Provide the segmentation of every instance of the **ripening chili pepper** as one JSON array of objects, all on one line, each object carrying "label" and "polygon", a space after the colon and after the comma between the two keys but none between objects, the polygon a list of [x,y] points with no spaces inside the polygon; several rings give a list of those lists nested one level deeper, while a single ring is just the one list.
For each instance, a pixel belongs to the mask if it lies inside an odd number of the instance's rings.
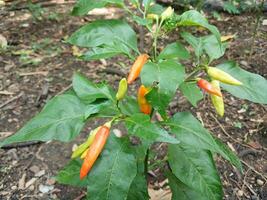
[{"label": "ripening chili pepper", "polygon": [[211,78],[227,84],[234,85],[238,85],[236,86],[242,85],[242,82],[241,82],[233,77],[229,74],[217,68],[213,67],[207,67],[207,72],[208,74]]},{"label": "ripening chili pepper", "polygon": [[221,91],[216,88],[212,85],[211,84],[211,83],[203,79],[198,79],[197,84],[197,85],[205,91],[210,94],[213,94],[217,96],[222,97]]},{"label": "ripening chili pepper", "polygon": [[92,143],[98,130],[99,130],[99,128],[95,128],[97,129],[92,130],[89,135],[86,141],[77,147],[77,148],[72,154],[71,158],[73,159],[79,156],[84,153]]},{"label": "ripening chili pepper", "polygon": [[151,111],[152,111],[152,107],[151,106],[146,99],[145,96],[149,91],[144,85],[142,85],[139,87],[138,94],[138,102],[140,110],[142,113],[150,115]]},{"label": "ripening chili pepper", "polygon": [[144,65],[147,61],[149,57],[147,54],[143,54],[139,55],[132,66],[129,74],[127,80],[128,84],[131,84],[139,75]]},{"label": "ripening chili pepper", "polygon": [[[224,114],[224,104],[223,97],[219,97],[215,95],[210,95],[211,97],[212,103],[217,113],[222,117]],[[211,83],[211,85],[219,90],[220,90],[220,85],[219,81],[215,80],[212,80]]]},{"label": "ripening chili pepper", "polygon": [[88,173],[91,169],[93,165],[97,159],[103,149],[108,137],[110,132],[111,122],[109,122],[100,127],[95,136],[95,138],[91,146],[90,146],[85,158],[84,157],[84,161],[80,170],[80,179],[83,179]]},{"label": "ripening chili pepper", "polygon": [[121,80],[119,84],[118,90],[116,96],[116,98],[119,102],[119,100],[123,99],[127,92],[127,89],[128,87],[126,78],[125,78],[121,79]]},{"label": "ripening chili pepper", "polygon": [[84,159],[86,156],[89,150],[89,148],[87,148],[80,156],[81,159]]}]

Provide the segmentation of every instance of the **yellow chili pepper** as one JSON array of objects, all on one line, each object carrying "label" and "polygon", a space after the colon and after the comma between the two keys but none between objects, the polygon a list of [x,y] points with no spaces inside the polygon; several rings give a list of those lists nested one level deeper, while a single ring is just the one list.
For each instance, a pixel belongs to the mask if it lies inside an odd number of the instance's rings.
[{"label": "yellow chili pepper", "polygon": [[233,77],[229,74],[217,68],[213,67],[207,67],[206,69],[208,74],[211,78],[227,84],[240,86],[240,85],[244,84],[243,83]]},{"label": "yellow chili pepper", "polygon": [[[221,97],[214,95],[211,94],[210,97],[211,95],[211,100],[214,107],[217,113],[222,117],[224,114],[224,104],[223,97]],[[212,80],[211,83],[212,86],[220,91],[220,85],[219,81],[215,80]]]}]

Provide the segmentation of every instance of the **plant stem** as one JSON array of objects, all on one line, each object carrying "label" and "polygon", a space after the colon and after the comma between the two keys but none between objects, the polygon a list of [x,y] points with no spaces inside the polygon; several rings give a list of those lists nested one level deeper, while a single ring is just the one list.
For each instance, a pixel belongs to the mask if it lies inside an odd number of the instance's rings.
[{"label": "plant stem", "polygon": [[149,149],[148,147],[146,154],[144,162],[144,172],[146,177],[147,183],[148,181],[148,167],[149,153]]},{"label": "plant stem", "polygon": [[164,20],[160,20],[160,23],[157,19],[156,22],[156,27],[157,25],[155,33],[153,36],[154,40],[153,44],[154,50],[154,60],[156,60],[157,54],[157,42],[159,34],[163,21]]}]

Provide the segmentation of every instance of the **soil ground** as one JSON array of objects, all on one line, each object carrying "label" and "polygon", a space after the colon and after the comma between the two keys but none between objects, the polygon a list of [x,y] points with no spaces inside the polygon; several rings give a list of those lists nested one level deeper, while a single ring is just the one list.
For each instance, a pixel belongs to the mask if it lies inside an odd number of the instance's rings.
[{"label": "soil ground", "polygon": [[[124,62],[128,67],[129,63],[125,58],[115,58],[107,60],[87,62],[78,60],[75,56],[75,50],[69,45],[64,43],[64,39],[76,30],[81,25],[96,18],[107,16],[91,15],[84,17],[74,17],[69,15],[72,5],[65,5],[45,8],[45,13],[41,20],[35,19],[27,9],[8,11],[11,7],[6,7],[0,10],[0,34],[6,38],[9,46],[7,50],[0,52],[0,109],[0,140],[14,133],[38,112],[51,97],[67,89],[70,85],[72,76],[75,71],[80,71],[92,80],[97,81],[105,79],[116,87],[121,75],[102,73],[101,70],[112,68],[126,73],[128,69],[121,69],[117,63]],[[226,116],[218,119],[207,98],[200,102],[197,109],[193,108],[184,98],[175,99],[172,103],[171,113],[190,109],[203,122],[208,129],[221,139],[234,151],[238,154],[244,165],[244,171],[242,175],[225,161],[218,157],[216,161],[224,187],[224,199],[231,200],[246,200],[267,199],[267,185],[266,181],[267,173],[267,123],[266,106],[261,105],[238,99],[226,93]],[[11,147],[7,149],[0,149],[0,199],[82,199],[85,190],[59,184],[55,182],[54,176],[69,160],[73,145],[81,142],[90,128],[96,126],[97,122],[89,125],[76,140],[68,144],[56,142],[51,142],[28,145],[24,147]],[[256,20],[254,14],[243,14],[237,16],[222,14],[222,20],[218,21],[211,18],[210,22],[216,25],[223,35],[236,34],[236,38],[232,41],[226,54],[222,60],[229,59],[235,60],[245,69],[267,78],[267,26],[261,22],[253,40],[253,34]],[[166,192],[166,189],[159,189],[164,186],[160,170],[156,168],[150,172],[150,188]],[[164,151],[165,146],[161,145],[156,149],[160,152]],[[169,40],[174,41],[177,36],[173,35]],[[253,46],[252,52],[250,57],[251,46]]]}]

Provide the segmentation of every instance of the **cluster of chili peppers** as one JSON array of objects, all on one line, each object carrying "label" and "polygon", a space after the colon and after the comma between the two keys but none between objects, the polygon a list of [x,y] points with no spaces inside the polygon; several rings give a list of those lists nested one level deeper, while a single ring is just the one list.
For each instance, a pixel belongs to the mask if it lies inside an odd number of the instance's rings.
[{"label": "cluster of chili peppers", "polygon": [[216,111],[220,116],[224,116],[224,103],[222,94],[220,88],[220,82],[227,84],[240,86],[243,83],[233,77],[227,73],[219,69],[214,67],[210,67],[206,66],[206,71],[210,78],[211,78],[211,82],[208,82],[207,80],[199,78],[195,79],[197,80],[197,85],[201,88],[206,92],[210,94],[212,103]]},{"label": "cluster of chili peppers", "polygon": [[[84,161],[80,170],[80,179],[86,177],[103,149],[106,143],[110,133],[111,123],[112,125],[113,120],[112,120],[97,128],[90,133],[87,140],[82,144],[73,152],[72,157],[73,158],[79,157],[84,160]],[[206,66],[205,69],[211,80],[211,82],[201,78],[196,78],[197,85],[206,92],[210,94],[212,102],[217,112],[220,116],[224,116],[224,103],[222,94],[220,88],[220,82],[233,85],[242,85],[242,83],[227,73],[219,69],[214,67],[210,67]],[[140,54],[137,58],[131,68],[127,80],[125,78],[121,79],[116,96],[117,103],[122,100],[125,96],[128,88],[128,84],[131,84],[138,78],[143,67],[149,58],[148,54]],[[151,90],[143,85],[138,88],[137,99],[140,111],[145,114],[150,115],[152,111],[152,107],[147,100],[146,96]]]},{"label": "cluster of chili peppers", "polygon": [[[112,125],[113,119],[103,125],[91,131],[86,141],[77,147],[71,156],[73,159],[79,157],[84,160],[82,166],[80,170],[80,179],[85,178],[91,169],[98,157],[102,151],[106,143],[110,133],[111,123]],[[117,102],[123,99],[127,93],[128,85],[132,83],[137,79],[140,74],[142,68],[147,61],[149,57],[147,54],[142,54],[138,56],[132,67],[128,76],[128,79],[124,78],[119,82],[118,90],[116,94],[116,98]],[[140,107],[140,111],[146,114],[150,114],[152,109],[151,105],[146,101],[145,95],[150,91],[142,84],[138,91],[138,95],[137,99]]]}]

